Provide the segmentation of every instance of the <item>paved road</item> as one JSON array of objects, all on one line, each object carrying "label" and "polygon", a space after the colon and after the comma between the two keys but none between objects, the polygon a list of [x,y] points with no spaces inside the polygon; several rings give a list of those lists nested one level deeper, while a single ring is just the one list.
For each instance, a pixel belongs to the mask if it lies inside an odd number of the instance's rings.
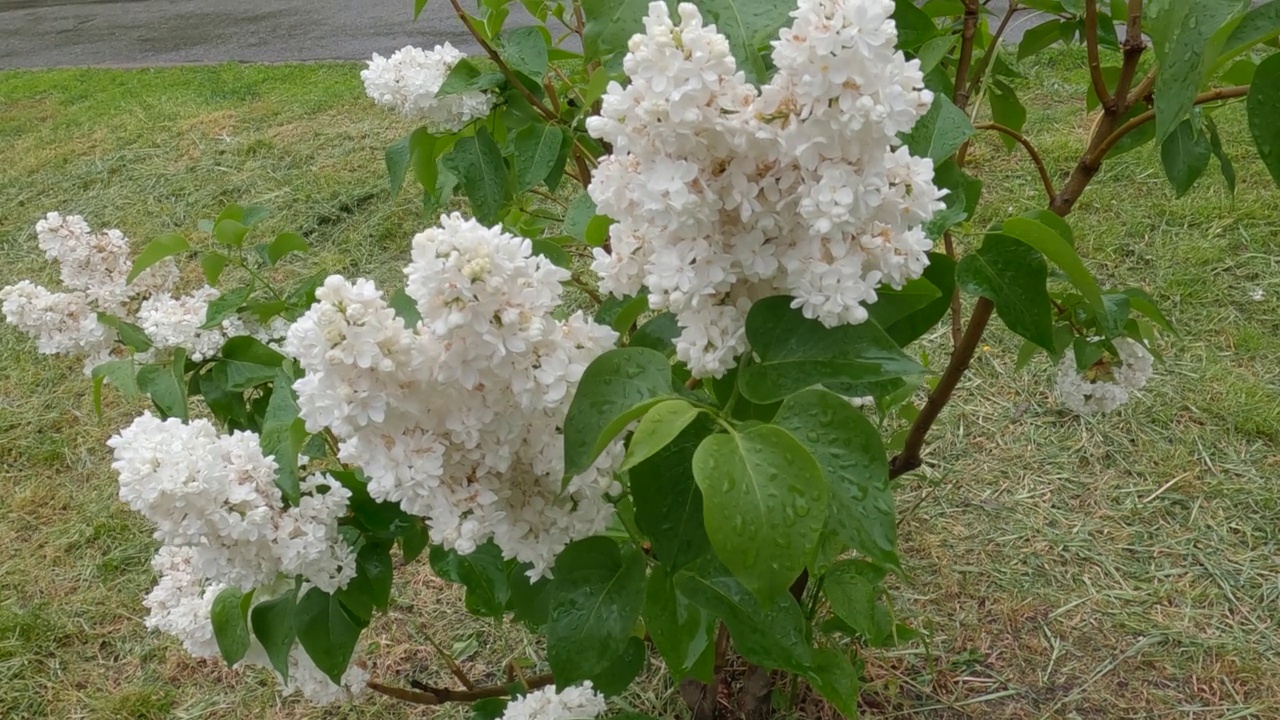
[{"label": "paved road", "polygon": [[[447,0],[430,0],[416,24],[412,20],[412,0],[0,0],[0,68],[100,65],[126,66],[228,61],[274,62],[331,59],[366,59],[373,51],[385,54],[409,43],[427,47],[447,40],[468,53],[478,51],[452,13]],[[1036,12],[1020,12],[1010,27],[1007,38],[1015,43],[1027,29],[1044,18]],[[528,15],[513,1],[511,23],[527,21]],[[994,0],[989,6],[995,13],[1003,13],[1006,0]],[[463,0],[469,8],[474,0]]]}]

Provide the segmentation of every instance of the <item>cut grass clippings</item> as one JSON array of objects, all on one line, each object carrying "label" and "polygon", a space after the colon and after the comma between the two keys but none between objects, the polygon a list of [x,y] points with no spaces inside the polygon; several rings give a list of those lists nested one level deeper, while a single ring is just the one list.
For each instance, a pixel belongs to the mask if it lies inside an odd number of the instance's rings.
[{"label": "cut grass clippings", "polygon": [[[1280,196],[1248,144],[1242,109],[1237,105],[1216,114],[1241,179],[1234,201],[1212,169],[1186,198],[1175,201],[1151,146],[1109,162],[1071,216],[1079,248],[1104,284],[1144,287],[1183,333],[1161,344],[1167,359],[1148,388],[1118,413],[1086,419],[1062,411],[1051,396],[1052,368],[1043,358],[1015,372],[1017,341],[995,327],[932,437],[924,469],[899,483],[900,537],[910,579],[893,587],[899,614],[928,639],[866,655],[865,715],[947,718],[1280,717],[1280,403]],[[0,74],[0,286],[25,278],[52,284],[57,274],[37,250],[32,225],[49,209],[84,215],[93,227],[121,227],[138,245],[165,231],[195,232],[196,221],[232,202],[263,203],[274,209],[264,231],[299,230],[313,246],[304,267],[398,282],[412,235],[425,225],[415,196],[389,197],[381,151],[412,127],[366,100],[353,63],[266,67],[235,65],[147,70],[59,70]],[[191,659],[175,642],[143,628],[141,598],[153,583],[149,562],[155,547],[145,522],[118,502],[105,439],[140,410],[108,392],[106,416],[96,418],[79,361],[35,355],[32,342],[5,325],[0,332],[0,545],[0,700],[0,717],[211,718],[464,718],[461,709],[427,711],[380,698],[318,710],[295,698],[280,698],[267,672],[230,672],[221,663]],[[493,679],[510,657],[541,657],[536,643],[522,632],[474,619],[422,563],[399,573],[393,609],[366,633],[371,673],[385,683],[405,685],[410,678],[447,683],[448,672],[430,644],[464,650],[463,667],[478,681]],[[1059,181],[1074,164],[1089,123],[1078,96],[1088,81],[1082,52],[1052,50],[1026,65],[1018,88],[1031,113],[1026,130]],[[971,244],[984,223],[1045,205],[1031,165],[992,137],[981,137],[968,158],[985,183],[984,217],[960,243]],[[663,718],[683,716],[671,685],[655,669],[621,702]],[[945,357],[944,328],[930,340],[933,358]],[[822,717],[822,711],[800,708],[785,717]]]}]

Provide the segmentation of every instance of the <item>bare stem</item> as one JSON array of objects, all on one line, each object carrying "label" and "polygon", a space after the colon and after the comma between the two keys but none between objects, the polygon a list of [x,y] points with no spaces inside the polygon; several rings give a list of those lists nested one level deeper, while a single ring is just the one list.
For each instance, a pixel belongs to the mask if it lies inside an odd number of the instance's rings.
[{"label": "bare stem", "polygon": [[[1126,36],[1123,45],[1123,62],[1115,93],[1108,110],[1118,115],[1123,115],[1134,102],[1141,99],[1145,92],[1132,97],[1129,93],[1141,57],[1147,45],[1142,37],[1142,14],[1143,0],[1129,0],[1127,10]],[[1155,73],[1154,68],[1148,77],[1154,85]]]},{"label": "bare stem", "polygon": [[970,95],[975,91],[985,76],[993,59],[1000,48],[1001,40],[1007,29],[1013,16],[1018,12],[1025,9],[1018,6],[1017,0],[1012,0],[1009,5],[996,30],[988,47],[972,73],[973,77],[968,80],[968,90]]},{"label": "bare stem", "polygon": [[[1084,32],[1086,43],[1091,79],[1095,93],[1103,107],[1114,107],[1113,101],[1102,73],[1098,39],[1098,16],[1096,0],[1086,0],[1085,5]],[[1118,90],[1117,97],[1124,97]]]},{"label": "bare stem", "polygon": [[969,88],[968,81],[973,55],[976,31],[979,20],[979,9],[978,0],[964,0],[964,16],[962,32],[960,53],[957,64],[955,87],[952,98],[955,105],[963,110],[967,106],[969,98]]},{"label": "bare stem", "polygon": [[974,126],[978,130],[994,131],[1009,136],[1017,142],[1026,150],[1037,170],[1050,202],[1056,195],[1051,178],[1041,155],[1030,141],[1022,134],[1008,127],[995,123],[982,123]]},{"label": "bare stem", "polygon": [[[388,686],[371,680],[366,686],[381,694],[415,704],[433,706],[451,703],[469,703],[488,698],[503,697],[511,693],[506,685],[493,685],[458,691],[445,688],[437,688],[414,682],[415,690]],[[528,678],[526,684],[530,690],[554,684],[555,680],[551,674],[544,674]]]}]

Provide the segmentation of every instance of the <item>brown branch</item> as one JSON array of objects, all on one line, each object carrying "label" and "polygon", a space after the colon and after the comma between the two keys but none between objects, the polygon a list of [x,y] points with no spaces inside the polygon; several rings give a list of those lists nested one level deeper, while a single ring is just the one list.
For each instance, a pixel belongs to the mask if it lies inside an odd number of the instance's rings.
[{"label": "brown branch", "polygon": [[1052,180],[1041,155],[1030,141],[1022,134],[1008,127],[995,123],[981,123],[974,126],[976,130],[984,130],[997,132],[1009,136],[1021,145],[1026,150],[1037,169],[1050,201],[1057,195],[1053,185]]},{"label": "brown branch", "polygon": [[[963,332],[961,316],[962,308],[959,288],[953,288],[949,309],[951,330],[952,348],[960,344]],[[948,230],[943,237],[945,250],[948,257],[955,261],[956,255],[952,234]]]},{"label": "brown branch", "polygon": [[902,451],[894,457],[890,467],[890,477],[895,478],[919,468],[922,463],[922,449],[928,433],[942,410],[950,400],[955,389],[963,375],[968,368],[994,308],[994,303],[985,297],[977,301],[962,339],[953,352],[951,358],[938,383],[910,428]]},{"label": "brown branch", "polygon": [[[1104,105],[1112,114],[1123,115],[1133,103],[1140,99],[1145,93],[1138,94],[1136,99],[1128,95],[1141,57],[1147,45],[1142,37],[1142,14],[1143,0],[1129,0],[1127,10],[1126,36],[1123,45],[1123,62],[1114,97]],[[1154,69],[1148,76],[1154,84]]]},{"label": "brown branch", "polygon": [[[1113,106],[1113,102],[1102,73],[1098,39],[1098,16],[1096,0],[1086,0],[1085,5],[1084,32],[1085,37],[1092,84],[1095,92],[1102,106],[1107,107]],[[1118,91],[1117,96],[1124,97]]]},{"label": "brown branch", "polygon": [[519,79],[492,45],[481,35],[471,18],[463,9],[457,0],[450,0],[456,14],[466,28],[507,79],[543,117],[552,122],[558,122],[559,118],[556,114],[536,97]]},{"label": "brown branch", "polygon": [[969,92],[967,82],[972,62],[976,30],[979,19],[979,8],[977,0],[964,0],[964,17],[960,53],[957,64],[955,85],[952,98],[955,105],[963,110],[967,105],[969,98]]},{"label": "brown branch", "polygon": [[1013,16],[1024,8],[1018,7],[1018,0],[1012,0],[1009,5],[997,28],[987,49],[972,73],[973,77],[968,81],[968,91],[970,95],[975,92],[989,68],[991,62],[1000,46],[1000,42]]},{"label": "brown branch", "polygon": [[[415,681],[411,683],[415,689],[408,689],[389,686],[370,680],[365,685],[376,692],[404,701],[416,704],[433,706],[449,703],[469,703],[484,699],[507,696],[511,693],[506,685],[493,685],[480,687],[470,690],[457,691],[444,688],[435,688]],[[526,685],[530,690],[550,685],[556,682],[551,674],[544,674],[528,678]]]},{"label": "brown branch", "polygon": [[1158,68],[1153,67],[1142,80],[1129,94],[1127,101],[1126,111],[1140,102],[1148,102],[1148,96],[1153,92],[1158,73]]}]

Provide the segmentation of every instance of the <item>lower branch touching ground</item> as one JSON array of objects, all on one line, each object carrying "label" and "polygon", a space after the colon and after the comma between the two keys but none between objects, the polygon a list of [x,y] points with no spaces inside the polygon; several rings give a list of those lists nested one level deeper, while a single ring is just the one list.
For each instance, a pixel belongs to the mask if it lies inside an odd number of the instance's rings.
[{"label": "lower branch touching ground", "polygon": [[[437,688],[416,682],[411,683],[416,689],[398,688],[371,681],[366,686],[381,694],[415,704],[432,706],[450,703],[469,703],[489,698],[504,697],[511,693],[508,685],[493,685],[458,691],[445,688]],[[551,685],[555,682],[554,677],[549,673],[528,678],[525,683],[527,689],[532,690]]]}]

